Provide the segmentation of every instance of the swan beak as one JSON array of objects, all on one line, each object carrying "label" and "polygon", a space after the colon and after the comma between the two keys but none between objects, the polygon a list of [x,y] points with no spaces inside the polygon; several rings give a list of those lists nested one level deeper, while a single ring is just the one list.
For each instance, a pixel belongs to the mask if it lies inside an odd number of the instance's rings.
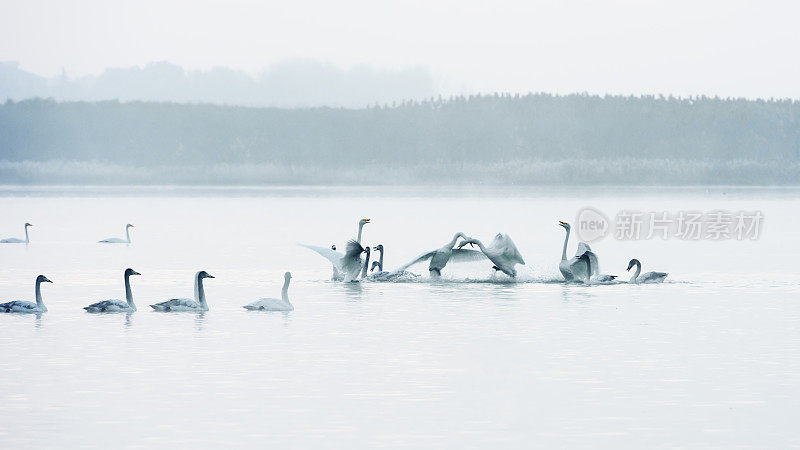
[{"label": "swan beak", "polygon": [[46,278],[42,280],[44,282],[53,283],[52,281]]},{"label": "swan beak", "polygon": [[133,271],[132,270],[132,275],[141,275],[139,272]]},{"label": "swan beak", "polygon": [[207,277],[208,278],[216,278],[212,275],[208,274]]},{"label": "swan beak", "polygon": [[363,219],[365,223],[370,223],[370,219],[368,218],[364,218],[366,219]]},{"label": "swan beak", "polygon": [[560,221],[558,222],[560,226],[562,226],[566,225],[566,223],[562,221]]}]

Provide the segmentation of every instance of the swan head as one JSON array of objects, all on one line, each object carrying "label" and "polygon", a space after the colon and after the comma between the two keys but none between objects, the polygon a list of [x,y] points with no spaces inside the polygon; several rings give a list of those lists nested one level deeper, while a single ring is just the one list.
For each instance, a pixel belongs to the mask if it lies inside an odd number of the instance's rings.
[{"label": "swan head", "polygon": [[571,228],[570,224],[562,221],[558,221],[559,225],[566,229],[568,232]]},{"label": "swan head", "polygon": [[371,248],[368,246],[367,245],[364,249],[364,253],[365,252],[367,257],[371,256],[370,255]]},{"label": "swan head", "polygon": [[631,259],[627,268],[626,271],[630,271],[635,265],[640,264],[642,264],[637,260],[639,259]]},{"label": "swan head", "polygon": [[287,271],[286,273],[285,271],[284,277],[286,281],[287,279],[287,281],[291,279],[292,278],[291,273]]},{"label": "swan head", "polygon": [[24,226],[27,227],[33,226],[31,223],[27,222],[26,222]]},{"label": "swan head", "polygon": [[359,221],[359,225],[360,227],[366,224],[370,223],[370,219],[368,218],[364,218]]},{"label": "swan head", "polygon": [[134,270],[130,268],[127,268],[124,273],[125,276],[137,275],[141,275],[141,274]]},{"label": "swan head", "polygon": [[376,251],[380,251],[382,252],[384,248],[382,244],[379,244],[373,248]]},{"label": "swan head", "polygon": [[467,245],[470,245],[470,247],[474,248],[474,239],[464,236],[463,235],[464,240],[458,246],[459,250],[460,249]]},{"label": "swan head", "polygon": [[51,283],[53,282],[47,278],[47,277],[43,275],[39,275],[36,280],[36,283],[40,283],[44,282]]},{"label": "swan head", "polygon": [[336,249],[336,245],[334,244],[330,247],[332,248],[330,249],[335,251]]},{"label": "swan head", "polygon": [[205,271],[199,271],[197,275],[198,279],[209,278],[216,278]]},{"label": "swan head", "polygon": [[127,224],[126,225],[126,229],[132,227],[133,227],[135,226],[129,223]]}]

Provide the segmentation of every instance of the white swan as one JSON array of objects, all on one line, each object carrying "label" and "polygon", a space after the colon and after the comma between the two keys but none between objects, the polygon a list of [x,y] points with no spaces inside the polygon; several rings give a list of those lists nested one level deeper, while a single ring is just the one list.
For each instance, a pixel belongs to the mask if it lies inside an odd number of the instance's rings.
[{"label": "white swan", "polygon": [[474,244],[478,246],[483,254],[494,264],[493,268],[497,271],[501,271],[511,277],[516,277],[517,272],[514,265],[519,264],[525,265],[525,263],[520,253],[514,243],[508,235],[502,233],[498,233],[490,245],[486,248],[480,240],[472,238],[467,238],[459,244],[459,248],[469,244]]},{"label": "white swan", "polygon": [[615,282],[616,277],[618,276],[605,274],[599,274],[592,276],[593,269],[591,261],[597,257],[590,251],[587,251],[578,257],[578,260],[586,265],[586,269],[584,273],[584,284],[606,284]]},{"label": "white swan", "polygon": [[215,278],[205,271],[200,271],[195,274],[194,291],[194,299],[182,298],[172,299],[152,305],[150,305],[154,310],[162,312],[181,312],[185,311],[196,312],[208,311],[209,309],[207,304],[202,281],[205,278]]},{"label": "white swan", "polygon": [[[559,270],[566,281],[580,280],[586,278],[586,269],[587,265],[579,261],[578,257],[587,252],[591,252],[590,246],[583,242],[579,242],[575,256],[567,260],[567,247],[571,229],[570,224],[559,220],[559,225],[563,227],[566,231],[561,260],[559,264]],[[593,252],[590,256],[591,262],[592,276],[599,274],[599,262],[596,255]]]},{"label": "white swan", "polygon": [[26,222],[24,226],[25,234],[25,238],[24,240],[17,238],[8,238],[0,240],[0,243],[24,243],[28,244],[30,242],[29,238],[28,227],[32,226],[33,225],[27,222]]},{"label": "white swan", "polygon": [[245,309],[252,310],[277,311],[290,311],[294,310],[294,306],[290,303],[288,295],[288,290],[291,278],[291,273],[287,271],[284,275],[284,283],[281,294],[281,299],[271,298],[263,298],[244,306]]},{"label": "white swan", "polygon": [[83,308],[90,313],[110,313],[127,312],[125,313],[135,312],[137,309],[134,303],[130,283],[130,276],[135,275],[142,275],[131,268],[129,268],[124,271],[124,284],[126,301],[115,299],[106,300],[95,303]]},{"label": "white swan", "polygon": [[660,272],[648,272],[640,276],[641,270],[641,262],[637,259],[632,259],[629,263],[627,270],[628,272],[635,264],[636,270],[629,282],[634,284],[653,283],[658,283],[663,282],[668,275],[668,273]]},{"label": "white swan", "polygon": [[[337,251],[335,244],[328,248],[303,244],[297,244],[303,247],[307,248],[316,252],[331,262],[333,271],[331,279],[334,281],[342,281],[345,277],[343,263],[345,255]],[[362,234],[364,225],[370,223],[370,219],[366,218],[359,220],[357,237],[355,241],[359,244],[361,244]]]},{"label": "white swan", "polygon": [[108,238],[97,242],[101,243],[125,243],[130,244],[131,242],[129,231],[129,228],[134,227],[132,224],[126,224],[125,228],[126,238],[127,239],[115,238]]},{"label": "white swan", "polygon": [[467,239],[467,236],[461,232],[457,232],[449,242],[442,247],[422,254],[410,262],[400,267],[396,272],[401,272],[413,265],[424,261],[430,259],[429,268],[430,277],[439,277],[443,268],[451,261],[455,262],[478,261],[483,260],[487,257],[481,252],[473,250],[458,248],[453,248],[456,244],[459,238]]},{"label": "white swan", "polygon": [[[380,252],[379,260],[372,263],[370,271],[372,272],[367,278],[368,280],[384,282],[404,280],[409,280],[417,278],[419,275],[413,273],[406,270],[401,270],[390,272],[383,270],[383,266],[384,248],[382,244],[380,244],[372,249]],[[377,268],[379,272],[373,272]],[[483,258],[483,255],[478,252],[479,253]]]},{"label": "white swan", "polygon": [[369,272],[373,272],[378,267],[378,274],[383,272],[384,247],[381,243],[373,248],[374,250],[379,252],[379,260],[373,262]]},{"label": "white swan", "polygon": [[43,313],[48,311],[47,307],[44,304],[42,299],[40,286],[42,282],[53,283],[48,278],[43,275],[39,275],[36,279],[35,286],[35,303],[27,301],[12,301],[0,304],[0,312],[7,313]]}]

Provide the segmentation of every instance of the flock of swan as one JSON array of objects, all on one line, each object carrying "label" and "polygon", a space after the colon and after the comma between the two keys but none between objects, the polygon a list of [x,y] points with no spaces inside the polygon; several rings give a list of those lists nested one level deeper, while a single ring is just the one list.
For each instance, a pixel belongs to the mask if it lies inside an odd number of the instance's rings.
[{"label": "flock of swan", "polygon": [[[316,252],[331,262],[333,271],[332,280],[351,282],[361,279],[384,281],[418,276],[406,270],[416,264],[429,261],[429,273],[432,278],[441,277],[442,271],[449,262],[490,261],[495,272],[501,272],[512,278],[517,277],[516,264],[525,265],[523,258],[510,236],[499,232],[488,246],[481,241],[468,236],[462,232],[455,233],[451,240],[441,247],[424,253],[393,272],[383,271],[383,245],[378,245],[373,249],[380,252],[379,260],[369,267],[370,247],[362,245],[363,227],[370,223],[370,219],[361,219],[358,223],[357,238],[348,242],[344,253],[337,252],[334,244],[330,248],[303,244],[299,244]],[[559,269],[565,280],[569,282],[581,282],[585,284],[601,284],[620,283],[614,275],[600,274],[598,258],[587,243],[579,242],[575,257],[567,258],[567,250],[571,228],[567,222],[558,221],[566,232]],[[668,274],[663,272],[648,272],[641,275],[641,263],[637,258],[629,261],[628,271],[636,265],[636,271],[628,282],[634,284],[663,282]],[[377,268],[377,273],[368,274],[368,268],[371,273]],[[473,250],[475,245],[480,250]],[[468,245],[473,248],[464,249]]]},{"label": "flock of swan", "polygon": [[[512,278],[517,277],[516,264],[525,264],[522,256],[510,236],[499,232],[489,245],[462,232],[455,233],[452,239],[441,247],[423,253],[391,273],[383,269],[384,246],[380,244],[372,248],[379,253],[379,258],[370,265],[371,247],[362,245],[363,228],[371,219],[361,219],[358,223],[357,237],[348,241],[344,253],[337,251],[336,246],[327,247],[299,244],[320,254],[332,264],[332,281],[355,282],[360,280],[389,281],[419,277],[406,269],[416,264],[428,261],[430,278],[439,278],[448,263],[475,261],[489,261],[496,273],[501,272]],[[558,221],[566,232],[559,269],[566,282],[581,282],[585,284],[603,284],[620,283],[615,275],[600,274],[598,257],[585,242],[579,242],[575,256],[567,259],[567,250],[571,228],[567,222]],[[162,312],[203,312],[209,309],[202,280],[215,277],[202,270],[194,275],[194,298],[175,298],[151,305],[152,310]],[[125,300],[111,299],[94,303],[83,308],[90,313],[131,313],[137,310],[131,290],[130,277],[141,274],[128,267],[124,272]],[[38,275],[35,284],[35,302],[25,301],[13,301],[0,303],[0,313],[44,313],[48,310],[42,299],[41,283],[53,283],[45,275]],[[290,311],[294,309],[288,297],[288,289],[292,273],[285,272],[281,298],[263,298],[243,306],[246,310],[275,311]],[[627,270],[637,267],[628,283],[634,284],[663,282],[668,274],[663,272],[653,272],[641,273],[641,261],[631,258]],[[133,225],[125,224],[126,239],[108,238],[97,242],[106,244],[120,243],[131,244],[130,229]],[[33,225],[25,222],[25,239],[14,238],[2,239],[0,243],[30,243],[28,228]]]}]

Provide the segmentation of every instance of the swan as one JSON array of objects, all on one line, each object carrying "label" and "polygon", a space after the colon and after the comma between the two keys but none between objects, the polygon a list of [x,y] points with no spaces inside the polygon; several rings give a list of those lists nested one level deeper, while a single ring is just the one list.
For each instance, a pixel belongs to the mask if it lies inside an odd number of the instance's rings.
[{"label": "swan", "polygon": [[[303,244],[297,244],[316,252],[331,262],[332,266],[332,275],[331,279],[334,281],[342,281],[345,277],[344,272],[343,262],[345,255],[340,252],[336,251],[336,246],[332,244],[331,248],[328,248]],[[363,219],[359,220],[357,237],[355,241],[359,244],[361,243],[363,228],[365,224],[372,223],[368,217]]]},{"label": "swan", "polygon": [[135,275],[142,275],[131,268],[129,268],[124,271],[124,284],[126,301],[115,299],[106,300],[95,303],[83,308],[90,313],[108,313],[127,312],[125,313],[135,312],[137,309],[134,303],[130,283],[130,276]]},{"label": "swan", "polygon": [[595,275],[593,279],[591,277],[593,270],[591,260],[597,258],[591,251],[587,251],[578,257],[578,261],[585,263],[586,267],[584,274],[584,284],[605,284],[613,282],[618,277],[614,275],[600,274]]},{"label": "swan", "polygon": [[288,293],[289,284],[291,279],[291,273],[287,271],[284,275],[284,283],[281,294],[281,299],[271,298],[263,298],[244,306],[245,309],[252,310],[277,311],[291,311],[295,309],[289,300]]},{"label": "swan", "polygon": [[467,236],[462,232],[457,232],[449,242],[442,247],[422,254],[410,262],[399,268],[396,272],[401,272],[413,265],[424,261],[430,259],[429,268],[430,277],[440,277],[442,269],[446,266],[449,261],[458,262],[473,261],[477,261],[485,259],[486,255],[476,250],[462,249],[460,245],[458,249],[454,248],[459,238],[467,239]]},{"label": "swan", "polygon": [[378,267],[378,273],[384,272],[383,271],[383,264],[384,252],[384,248],[382,244],[379,244],[373,248],[374,250],[379,252],[379,260],[373,262],[370,272],[374,271],[376,267],[377,269]]},{"label": "swan", "polygon": [[25,238],[24,240],[17,238],[8,238],[0,240],[0,243],[25,243],[27,244],[31,241],[29,240],[28,227],[32,226],[33,225],[27,222],[26,222],[24,226],[25,234]]},{"label": "swan", "polygon": [[[591,252],[590,246],[583,242],[579,242],[575,256],[571,259],[567,259],[567,247],[571,229],[570,224],[559,220],[559,225],[563,227],[566,231],[561,260],[559,264],[559,270],[566,281],[585,279],[586,275],[585,271],[587,266],[579,261],[578,257],[587,252]],[[590,265],[593,272],[591,275],[596,275],[599,271],[599,262],[595,253],[591,253],[590,258],[592,259]]]},{"label": "swan", "polygon": [[43,313],[48,311],[47,307],[44,305],[41,294],[41,289],[40,285],[44,282],[51,283],[53,282],[43,275],[39,275],[36,279],[35,284],[35,303],[27,301],[12,301],[0,304],[0,312],[9,313]]},{"label": "swan", "polygon": [[205,278],[216,278],[205,271],[200,271],[195,274],[194,291],[194,300],[186,298],[182,298],[172,299],[152,305],[150,305],[154,310],[162,312],[174,312],[191,311],[195,312],[208,311],[209,309],[207,304],[202,281]]},{"label": "swan", "polygon": [[629,271],[635,264],[636,270],[634,274],[631,278],[629,282],[634,284],[651,283],[658,283],[663,282],[668,275],[668,273],[660,272],[648,272],[640,276],[641,270],[641,262],[637,259],[631,259],[628,266],[627,271]]},{"label": "swan", "polygon": [[468,244],[477,244],[481,251],[489,260],[495,264],[493,268],[497,271],[501,271],[512,277],[516,277],[517,272],[514,265],[519,264],[525,265],[525,263],[520,253],[514,243],[508,235],[502,233],[498,233],[490,245],[486,248],[480,240],[468,237],[457,246],[460,248]]},{"label": "swan", "polygon": [[116,238],[107,238],[97,242],[102,243],[125,243],[130,244],[131,242],[129,231],[129,228],[134,227],[132,224],[128,223],[125,227],[126,239]]}]

